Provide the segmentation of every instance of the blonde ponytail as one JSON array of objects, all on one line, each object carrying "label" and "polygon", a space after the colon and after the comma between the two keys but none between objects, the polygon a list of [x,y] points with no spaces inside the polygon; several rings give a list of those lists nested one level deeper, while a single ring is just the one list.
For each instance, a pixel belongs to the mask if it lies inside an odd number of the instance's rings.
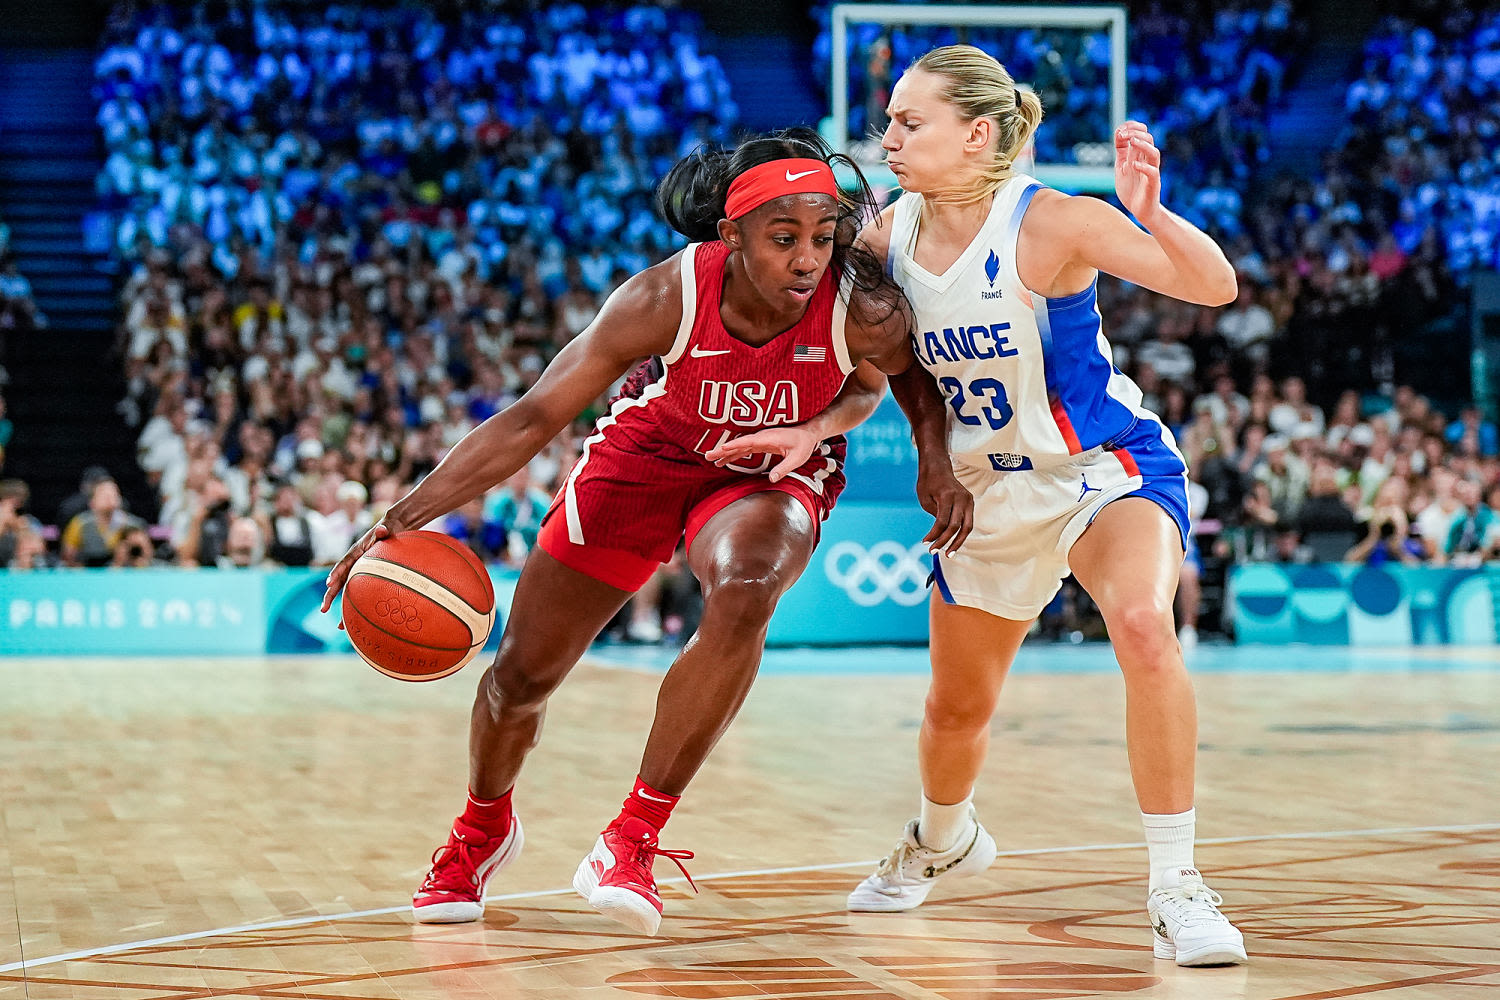
[{"label": "blonde ponytail", "polygon": [[949,189],[924,193],[925,197],[958,202],[980,201],[989,197],[1011,176],[1016,159],[1020,157],[1043,119],[1041,100],[1032,90],[1019,88],[1002,64],[983,50],[969,45],[953,45],[930,50],[911,66],[943,78],[941,98],[954,107],[964,120],[988,118],[994,122],[997,136],[993,160],[984,166],[979,178],[960,189]]}]

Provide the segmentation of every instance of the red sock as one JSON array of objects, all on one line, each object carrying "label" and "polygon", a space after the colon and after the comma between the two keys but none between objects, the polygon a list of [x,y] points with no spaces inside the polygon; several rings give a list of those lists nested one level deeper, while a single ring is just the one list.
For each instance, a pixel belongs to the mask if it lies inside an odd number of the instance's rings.
[{"label": "red sock", "polygon": [[511,802],[512,788],[496,799],[483,799],[476,796],[471,789],[468,794],[465,810],[460,819],[463,823],[482,831],[490,837],[504,836],[509,833],[512,823],[512,807]]},{"label": "red sock", "polygon": [[622,810],[616,824],[628,817],[635,817],[647,823],[658,831],[664,827],[680,797],[661,792],[637,777],[631,795],[624,801]]}]

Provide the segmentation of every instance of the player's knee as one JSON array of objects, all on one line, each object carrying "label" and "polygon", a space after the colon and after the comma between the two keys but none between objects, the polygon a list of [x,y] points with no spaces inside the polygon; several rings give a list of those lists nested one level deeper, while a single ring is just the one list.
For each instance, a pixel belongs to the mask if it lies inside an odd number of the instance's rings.
[{"label": "player's knee", "polygon": [[486,673],[480,684],[480,697],[485,700],[494,714],[528,712],[540,709],[558,685],[563,672],[546,656],[528,657],[502,647],[501,654]]},{"label": "player's knee", "polygon": [[1128,598],[1106,618],[1110,636],[1121,664],[1127,669],[1148,670],[1161,669],[1171,666],[1175,658],[1176,642],[1171,604],[1147,596]]},{"label": "player's knee", "polygon": [[779,571],[770,566],[746,566],[727,571],[705,587],[705,618],[710,613],[732,625],[736,624],[753,628],[763,628],[769,620],[785,587]]},{"label": "player's knee", "polygon": [[929,691],[925,704],[924,725],[930,729],[947,733],[971,733],[980,731],[988,727],[993,711],[993,703],[982,698],[947,697],[937,692]]}]

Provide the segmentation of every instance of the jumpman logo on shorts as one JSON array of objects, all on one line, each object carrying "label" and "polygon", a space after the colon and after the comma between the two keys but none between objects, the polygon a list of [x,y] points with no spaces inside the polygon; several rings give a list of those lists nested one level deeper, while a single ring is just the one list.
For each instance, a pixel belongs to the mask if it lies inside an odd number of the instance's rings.
[{"label": "jumpman logo on shorts", "polygon": [[1081,476],[1082,485],[1078,502],[1082,502],[1088,492],[1102,492],[1101,488],[1092,487],[1087,484],[1086,476]]}]

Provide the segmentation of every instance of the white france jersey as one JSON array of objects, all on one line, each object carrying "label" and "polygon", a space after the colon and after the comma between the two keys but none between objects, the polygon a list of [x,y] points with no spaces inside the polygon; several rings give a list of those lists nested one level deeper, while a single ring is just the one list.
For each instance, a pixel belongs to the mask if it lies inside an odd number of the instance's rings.
[{"label": "white france jersey", "polygon": [[1023,287],[1016,268],[1017,237],[1025,213],[1041,184],[1027,175],[1014,175],[997,190],[987,219],[970,245],[942,275],[933,275],[914,261],[922,201],[920,194],[908,193],[896,203],[889,253],[890,271],[911,302],[916,320],[914,347],[918,358],[934,376],[949,406],[949,444],[955,462],[1006,472],[1055,466],[1126,434],[1138,420],[1152,415],[1141,408],[1142,391],[1115,367],[1096,304],[1096,284],[1065,298],[1047,299]]}]

